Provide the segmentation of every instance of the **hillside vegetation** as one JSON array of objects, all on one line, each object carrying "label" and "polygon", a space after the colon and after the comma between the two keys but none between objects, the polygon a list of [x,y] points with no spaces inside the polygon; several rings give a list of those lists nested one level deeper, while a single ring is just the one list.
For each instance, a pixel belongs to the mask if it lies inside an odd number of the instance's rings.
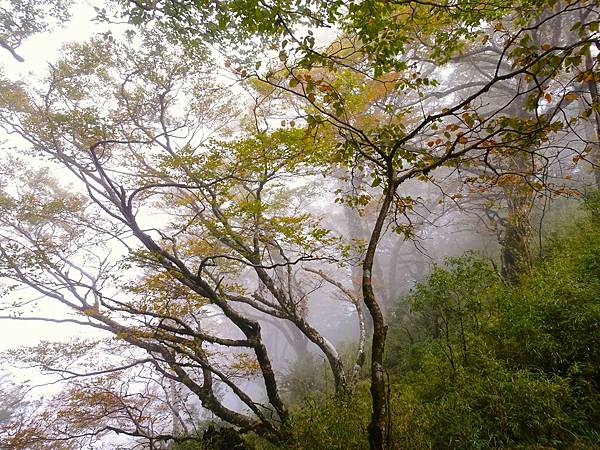
[{"label": "hillside vegetation", "polygon": [[[448,260],[444,266],[436,267],[426,281],[417,285],[410,296],[401,300],[391,318],[387,357],[390,381],[393,447],[405,449],[451,448],[462,449],[524,448],[531,449],[570,448],[587,449],[600,447],[600,202],[597,195],[585,202],[585,216],[563,227],[548,239],[543,257],[513,287],[504,282],[491,263],[474,253]],[[309,398],[296,407],[292,428],[294,438],[287,448],[304,449],[359,449],[368,447],[366,432],[370,410],[368,387],[365,383],[354,397],[346,401],[321,395]],[[260,448],[269,448],[262,442],[253,442]]]}]

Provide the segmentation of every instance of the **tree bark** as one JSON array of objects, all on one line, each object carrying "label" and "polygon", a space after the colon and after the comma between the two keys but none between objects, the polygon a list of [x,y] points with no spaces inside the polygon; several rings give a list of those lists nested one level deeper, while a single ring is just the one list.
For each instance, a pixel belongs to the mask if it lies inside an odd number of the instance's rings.
[{"label": "tree bark", "polygon": [[376,249],[381,236],[387,214],[391,206],[395,190],[394,182],[390,180],[386,188],[382,204],[371,235],[363,263],[362,286],[363,300],[369,312],[373,322],[372,352],[371,359],[371,381],[372,413],[371,420],[368,426],[368,433],[369,443],[372,450],[381,450],[387,447],[388,437],[388,420],[387,385],[384,372],[384,354],[387,329],[382,311],[375,295],[372,283],[372,273]]},{"label": "tree bark", "polygon": [[530,266],[531,260],[530,242],[531,226],[529,218],[529,212],[531,208],[531,200],[525,192],[513,192],[508,198],[509,202],[508,211],[508,215],[504,229],[504,234],[500,241],[501,245],[502,273],[507,280],[512,283],[516,282],[522,270]]},{"label": "tree bark", "polygon": [[[590,140],[589,144],[592,148],[591,160],[593,165],[594,180],[596,189],[600,189],[600,113],[597,108],[600,102],[600,97],[596,80],[595,78],[587,82],[591,98],[592,106],[594,109],[594,132]],[[594,63],[589,50],[586,56],[586,70],[593,74]]]}]

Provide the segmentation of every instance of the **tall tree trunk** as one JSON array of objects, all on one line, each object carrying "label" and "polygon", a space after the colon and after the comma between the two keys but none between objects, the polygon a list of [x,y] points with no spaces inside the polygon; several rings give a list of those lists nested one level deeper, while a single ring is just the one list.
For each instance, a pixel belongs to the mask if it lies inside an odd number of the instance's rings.
[{"label": "tall tree trunk", "polygon": [[352,292],[344,287],[344,286],[323,272],[319,270],[309,268],[305,268],[306,271],[319,275],[321,278],[339,289],[356,308],[359,330],[358,348],[357,349],[356,358],[352,370],[349,391],[353,391],[359,379],[360,373],[364,364],[365,358],[365,350],[366,334],[365,319],[362,307],[364,306]]},{"label": "tall tree trunk", "polygon": [[[529,268],[531,264],[530,237],[532,228],[530,220],[530,213],[534,205],[535,194],[528,184],[527,175],[533,172],[529,156],[526,152],[518,151],[506,160],[510,162],[505,172],[520,174],[517,179],[509,182],[503,187],[503,193],[507,200],[507,216],[504,222],[504,231],[499,241],[501,249],[502,274],[511,283],[516,282],[522,270]],[[525,120],[533,118],[531,113],[526,109],[526,97],[522,95],[514,101],[511,110],[511,115],[521,120]],[[528,92],[534,86],[532,81],[528,81],[522,80],[524,92]],[[532,35],[532,41],[538,42],[537,35]]]},{"label": "tall tree trunk", "polygon": [[516,282],[522,270],[528,268],[531,262],[531,255],[529,239],[531,232],[531,228],[529,218],[530,203],[524,195],[514,194],[509,199],[509,209],[503,236],[500,242],[502,246],[501,253],[503,276],[512,283]]},{"label": "tall tree trunk", "polygon": [[372,450],[379,450],[387,448],[388,438],[388,420],[387,387],[384,370],[384,354],[387,329],[382,311],[375,295],[372,282],[372,274],[376,249],[381,236],[387,214],[391,206],[394,195],[395,187],[394,183],[390,180],[385,192],[383,200],[369,242],[363,264],[362,285],[363,300],[369,312],[373,322],[372,352],[371,359],[371,380],[372,416],[368,428],[369,445]]},{"label": "tall tree trunk", "polygon": [[[347,231],[347,235],[353,239],[366,239],[368,232],[364,226],[364,222],[355,210],[349,207],[344,207],[343,209],[346,221]],[[351,269],[351,279],[355,296],[358,300],[362,298],[362,268],[357,265],[353,265]],[[365,327],[367,335],[370,335],[373,330],[373,324],[365,304],[361,301],[359,305],[362,315],[366,317]],[[352,182],[360,186],[364,181],[364,175],[360,170],[355,176]],[[345,188],[345,182],[341,182],[340,185]],[[347,175],[352,176],[348,171]]]},{"label": "tall tree trunk", "polygon": [[589,71],[592,79],[587,82],[588,87],[591,98],[592,106],[594,111],[593,115],[594,131],[590,137],[588,144],[592,147],[591,156],[591,160],[593,167],[595,185],[596,189],[600,189],[600,111],[597,109],[600,104],[600,96],[598,90],[597,82],[593,74],[594,64],[589,48],[586,57],[586,71]]}]

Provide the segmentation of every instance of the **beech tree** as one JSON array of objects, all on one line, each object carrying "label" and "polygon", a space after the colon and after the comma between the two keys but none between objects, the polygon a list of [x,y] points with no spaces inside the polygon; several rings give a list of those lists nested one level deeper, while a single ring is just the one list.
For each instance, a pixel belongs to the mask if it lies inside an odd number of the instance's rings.
[{"label": "beech tree", "polygon": [[100,340],[80,340],[76,342],[55,343],[43,342],[32,348],[10,350],[5,355],[18,360],[23,366],[31,369],[40,368],[44,373],[56,375],[67,386],[62,391],[40,402],[36,408],[4,422],[0,431],[0,445],[7,448],[41,448],[74,449],[89,446],[96,448],[112,448],[116,447],[162,449],[171,448],[173,443],[200,440],[202,434],[198,427],[203,417],[191,391],[183,392],[175,386],[173,381],[154,370],[151,360],[139,350],[110,339]]},{"label": "beech tree", "polygon": [[[23,182],[12,191],[10,181],[19,167],[13,160],[3,173],[1,205],[1,272],[4,279],[67,307],[72,313],[65,321],[99,329],[147,352],[149,357],[101,370],[115,373],[135,365],[152,365],[156,372],[190,390],[215,416],[246,431],[257,431],[277,442],[285,436],[288,414],[260,326],[263,317],[286,322],[325,354],[339,394],[351,392],[364,357],[364,331],[355,363],[347,370],[336,347],[305,318],[310,294],[324,282],[344,292],[344,288],[323,270],[327,265],[344,263],[342,244],[301,207],[306,198],[294,195],[289,182],[311,183],[312,178],[327,172],[328,144],[306,152],[316,141],[299,128],[267,132],[244,131],[243,116],[236,110],[226,89],[205,73],[206,65],[187,62],[182,55],[145,33],[138,52],[107,37],[69,47],[64,58],[51,67],[44,91],[4,80],[0,115],[3,128],[26,142],[20,177]],[[242,379],[257,379],[262,384],[267,404],[244,390]],[[71,187],[47,174],[48,169],[28,169],[28,158],[63,172]],[[220,388],[243,404],[241,410],[230,408],[215,392]],[[15,314],[4,318],[54,321],[47,317]],[[348,295],[348,301],[357,308],[357,299]],[[364,330],[362,314],[357,314],[360,328]],[[297,272],[311,275],[298,280]],[[148,439],[162,439],[146,432]]]}]

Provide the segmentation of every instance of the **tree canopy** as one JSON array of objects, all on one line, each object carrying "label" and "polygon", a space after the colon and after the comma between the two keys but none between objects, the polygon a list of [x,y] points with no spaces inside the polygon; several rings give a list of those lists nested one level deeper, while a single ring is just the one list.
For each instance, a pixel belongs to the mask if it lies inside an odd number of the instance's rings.
[{"label": "tree canopy", "polygon": [[[82,428],[60,425],[65,417],[84,413],[69,407],[46,435],[33,426],[36,443],[117,432],[145,439],[153,445],[182,439],[180,427],[188,423],[180,414],[190,394],[208,411],[243,434],[253,432],[280,446],[291,437],[292,418],[282,388],[282,363],[267,336],[272,332],[289,343],[297,360],[312,346],[325,359],[337,398],[352,398],[367,368],[372,407],[367,439],[372,449],[392,446],[392,420],[385,348],[396,279],[402,271],[402,292],[411,287],[405,273],[412,264],[422,278],[425,264],[416,251],[404,258],[401,250],[435,233],[438,220],[479,224],[496,238],[501,279],[510,284],[534,264],[534,228],[539,226],[538,249],[542,254],[541,232],[548,202],[559,197],[578,197],[598,180],[598,9],[595,1],[475,2],[229,0],[200,2],[115,0],[97,6],[98,21],[127,23],[125,32],[104,33],[88,41],[69,44],[40,81],[0,80],[0,125],[12,138],[0,181],[0,269],[9,301],[19,289],[27,293],[11,306],[19,311],[38,295],[68,311],[63,319],[19,313],[6,314],[16,320],[67,321],[100,330],[107,342],[72,347],[64,359],[36,365],[69,378],[87,371],[65,369],[90,357],[97,345],[125,346],[132,354],[112,355],[89,373],[112,393],[117,386],[163,393],[178,425],[170,431],[121,419],[121,411],[146,411],[140,404],[123,402],[117,410],[108,407]],[[12,8],[0,43],[14,55],[22,39],[68,17],[67,3],[51,2]],[[419,286],[413,308],[451,320],[467,320],[479,298],[460,294],[462,303]],[[315,317],[315,302],[327,295],[338,297],[337,310],[357,338],[349,357]],[[85,382],[61,400],[68,405],[81,394],[108,399]],[[445,276],[433,269],[429,288]],[[468,291],[481,295],[477,284]]]}]

